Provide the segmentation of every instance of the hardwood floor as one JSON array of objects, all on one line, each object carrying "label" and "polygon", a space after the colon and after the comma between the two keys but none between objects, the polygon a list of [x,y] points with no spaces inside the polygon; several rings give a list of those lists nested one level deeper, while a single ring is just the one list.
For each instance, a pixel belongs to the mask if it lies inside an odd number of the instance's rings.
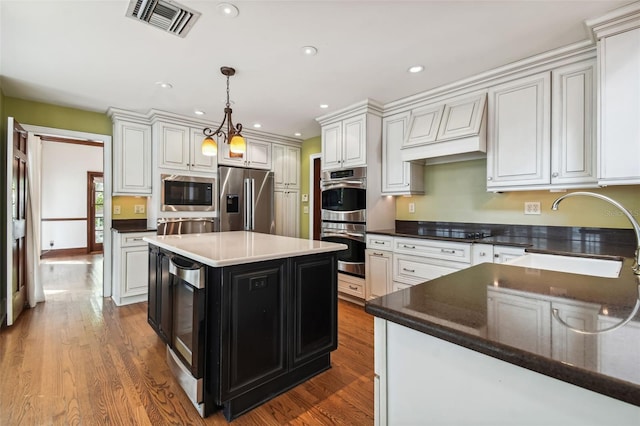
[{"label": "hardwood floor", "polygon": [[[125,425],[207,425],[227,423],[220,412],[202,420],[169,371],[165,361],[165,348],[147,323],[146,302],[117,308],[111,299],[101,297],[102,256],[95,255],[47,260],[41,267],[47,301],[25,311],[14,325],[0,331],[0,425],[97,425],[102,424]],[[364,425],[373,424],[373,318],[364,312],[363,308],[344,301],[339,301],[339,347],[332,355],[332,368],[255,409],[233,421],[233,425]]]}]

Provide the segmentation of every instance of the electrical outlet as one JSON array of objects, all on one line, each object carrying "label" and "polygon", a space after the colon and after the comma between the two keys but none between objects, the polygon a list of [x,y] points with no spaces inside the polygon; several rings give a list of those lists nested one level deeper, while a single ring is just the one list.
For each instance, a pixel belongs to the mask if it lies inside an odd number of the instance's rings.
[{"label": "electrical outlet", "polygon": [[409,203],[409,213],[415,213],[415,203],[411,202],[413,203]]},{"label": "electrical outlet", "polygon": [[303,214],[309,214],[309,206],[303,206]]},{"label": "electrical outlet", "polygon": [[302,202],[308,202],[308,199],[309,195],[307,194],[302,194]]},{"label": "electrical outlet", "polygon": [[525,202],[524,205],[524,214],[527,215],[540,215],[541,213],[540,202]]},{"label": "electrical outlet", "polygon": [[135,205],[134,208],[134,213],[139,214],[141,214],[145,212],[145,206],[143,205]]},{"label": "electrical outlet", "polygon": [[113,214],[116,215],[122,214],[121,213],[121,206],[119,205],[114,205],[113,208]]}]

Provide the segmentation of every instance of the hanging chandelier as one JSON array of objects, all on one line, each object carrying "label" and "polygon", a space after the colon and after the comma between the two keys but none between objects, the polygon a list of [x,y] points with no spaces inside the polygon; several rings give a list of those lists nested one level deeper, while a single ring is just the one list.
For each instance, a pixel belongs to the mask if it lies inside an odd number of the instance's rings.
[{"label": "hanging chandelier", "polygon": [[[226,76],[227,80],[226,102],[226,106],[224,110],[225,115],[219,127],[215,130],[206,127],[203,131],[205,138],[201,144],[202,154],[208,156],[217,156],[218,140],[229,144],[229,150],[232,155],[241,156],[246,152],[246,144],[245,140],[241,134],[242,128],[242,124],[238,123],[235,127],[232,121],[229,94],[229,77],[235,75],[235,69],[230,67],[223,66],[220,70],[222,74]],[[226,122],[226,132],[222,129]]]}]

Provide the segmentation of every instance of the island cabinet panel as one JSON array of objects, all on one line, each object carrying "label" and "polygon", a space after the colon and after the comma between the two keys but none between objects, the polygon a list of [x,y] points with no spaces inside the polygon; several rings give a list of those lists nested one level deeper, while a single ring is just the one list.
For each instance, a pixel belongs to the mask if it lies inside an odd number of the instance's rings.
[{"label": "island cabinet panel", "polygon": [[223,358],[229,361],[222,366],[221,375],[222,394],[220,400],[225,401],[256,387],[286,372],[287,368],[286,349],[287,342],[286,329],[286,302],[287,286],[285,260],[279,260],[225,268],[223,275],[222,298],[221,308],[222,318],[221,343]]},{"label": "island cabinet panel", "polygon": [[291,325],[292,329],[291,366],[298,366],[329,352],[337,349],[337,261],[335,256],[320,255],[300,257],[292,259],[292,318]]},{"label": "island cabinet panel", "polygon": [[162,340],[168,344],[171,342],[172,334],[172,289],[169,272],[169,253],[153,245],[149,245],[149,284],[148,307],[148,322]]}]

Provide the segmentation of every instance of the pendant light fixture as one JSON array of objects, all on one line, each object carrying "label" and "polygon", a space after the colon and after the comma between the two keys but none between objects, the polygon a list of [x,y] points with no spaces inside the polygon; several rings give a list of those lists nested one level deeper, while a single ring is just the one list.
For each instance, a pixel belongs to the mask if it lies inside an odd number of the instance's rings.
[{"label": "pendant light fixture", "polygon": [[[219,127],[215,130],[206,127],[203,131],[205,138],[201,144],[202,154],[206,156],[216,156],[218,147],[216,139],[229,144],[229,149],[232,155],[241,157],[246,151],[246,144],[245,140],[241,134],[242,128],[242,124],[238,123],[235,127],[231,119],[232,110],[230,107],[229,92],[229,77],[235,75],[235,69],[230,67],[223,66],[220,70],[222,74],[226,76],[227,80],[227,89],[226,106],[224,110],[225,115]],[[226,132],[222,129],[226,122]]]}]

